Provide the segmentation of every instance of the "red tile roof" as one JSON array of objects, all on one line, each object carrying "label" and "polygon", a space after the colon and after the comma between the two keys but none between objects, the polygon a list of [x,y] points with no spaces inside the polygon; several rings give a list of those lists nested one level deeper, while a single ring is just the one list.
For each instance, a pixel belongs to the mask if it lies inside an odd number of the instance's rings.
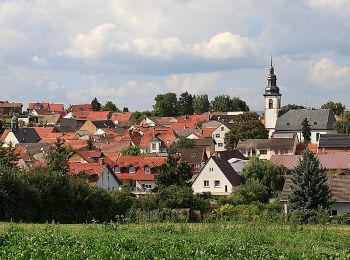
[{"label": "red tile roof", "polygon": [[208,121],[209,117],[208,114],[203,114],[199,115],[195,115],[183,116],[178,117],[178,118],[177,122],[180,123],[184,123],[189,122],[196,123],[200,121]]},{"label": "red tile roof", "polygon": [[87,119],[87,118],[91,111],[74,111],[76,112],[72,112],[73,116],[76,118],[83,119]]},{"label": "red tile roof", "polygon": [[177,137],[177,136],[173,129],[169,128],[150,128],[142,137],[140,144],[140,148],[146,149],[150,147],[150,142],[151,140],[154,136],[158,138],[163,142],[162,146],[170,148],[174,142]]},{"label": "red tile roof", "polygon": [[[350,152],[337,152],[339,153],[329,154],[316,154],[322,166],[323,167],[327,169],[350,169]],[[296,165],[298,164],[299,160],[302,156],[300,155],[273,155],[270,160],[273,164],[286,166],[285,167],[289,170],[293,170]]]},{"label": "red tile roof", "polygon": [[91,111],[92,106],[90,105],[92,104],[74,104],[76,105],[72,105],[71,108],[71,112],[74,112],[72,113],[76,112],[81,111],[79,112],[84,111]]},{"label": "red tile roof", "polygon": [[17,103],[11,102],[13,103],[7,102],[0,102],[0,107],[3,108],[18,108],[23,107],[23,104],[21,103]]},{"label": "red tile roof", "polygon": [[116,113],[112,113],[111,120],[115,122],[115,121],[122,122],[127,122],[131,120],[132,116],[133,113],[131,112],[114,112]]},{"label": "red tile roof", "polygon": [[206,138],[212,138],[212,133],[217,129],[215,128],[205,128],[201,129],[203,130],[203,137]]},{"label": "red tile roof", "polygon": [[43,139],[49,137],[50,135],[53,131],[54,127],[34,127],[34,129],[37,133],[41,139]]},{"label": "red tile roof", "polygon": [[90,111],[87,117],[87,119],[92,120],[90,121],[103,120],[108,120],[110,117],[111,112],[107,111]]},{"label": "red tile roof", "polygon": [[3,142],[7,136],[10,131],[9,129],[5,129],[3,133],[0,138],[0,142]]},{"label": "red tile roof", "polygon": [[40,106],[40,109],[49,110],[51,112],[60,112],[58,113],[64,112],[64,105],[62,104],[58,104],[43,102],[39,102],[35,103],[29,103],[28,110],[34,110],[36,106]]},{"label": "red tile roof", "polygon": [[95,150],[79,150],[75,151],[75,153],[82,157],[84,160],[90,163],[97,162],[100,158],[104,157],[103,153],[99,150],[97,149],[93,149]]},{"label": "red tile roof", "polygon": [[65,147],[70,147],[75,150],[80,149],[86,147],[87,144],[86,141],[82,140],[67,140],[64,144]]},{"label": "red tile roof", "polygon": [[106,167],[106,165],[102,165],[99,163],[73,163],[73,162],[68,164],[69,168],[69,174],[73,175],[78,174],[83,172],[89,175],[95,175],[100,176],[102,175],[104,170]]},{"label": "red tile roof", "polygon": [[194,122],[185,122],[181,123],[177,122],[178,123],[174,123],[170,126],[173,130],[190,129],[195,129],[197,128],[197,124]]}]

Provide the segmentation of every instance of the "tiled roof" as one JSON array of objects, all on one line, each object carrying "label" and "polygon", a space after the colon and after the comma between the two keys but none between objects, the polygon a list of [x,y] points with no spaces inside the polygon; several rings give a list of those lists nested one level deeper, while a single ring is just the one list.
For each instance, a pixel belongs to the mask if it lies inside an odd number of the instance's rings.
[{"label": "tiled roof", "polygon": [[21,103],[16,103],[12,102],[14,103],[4,102],[0,102],[0,108],[19,108],[23,107],[23,104]]},{"label": "tiled roof", "polygon": [[34,128],[20,128],[16,130],[18,131],[13,132],[13,133],[19,142],[20,143],[37,143],[40,141],[40,137],[37,133]]},{"label": "tiled roof", "polygon": [[190,148],[186,149],[184,148],[182,149],[178,149],[177,152],[180,158],[190,163],[201,163],[206,162],[208,158],[207,159],[205,148]]},{"label": "tiled roof", "polygon": [[0,142],[4,141],[4,140],[7,136],[10,131],[9,129],[5,129],[0,138]]},{"label": "tiled roof", "polygon": [[99,159],[103,157],[103,153],[99,150],[97,149],[93,149],[95,150],[79,150],[75,151],[75,153],[82,157],[85,161],[92,163],[94,162],[98,162],[98,158]]},{"label": "tiled roof", "polygon": [[205,146],[209,146],[213,144],[214,143],[215,143],[214,139],[210,138],[206,138],[202,139],[193,139],[195,143],[196,146],[200,147]]},{"label": "tiled roof", "polygon": [[333,129],[333,125],[335,122],[335,118],[333,112],[329,109],[298,109],[294,110],[290,110],[286,112],[277,119],[276,126],[276,132],[281,131],[302,131],[302,126],[301,124],[305,117],[308,119],[311,130],[324,129]]},{"label": "tiled roof", "polygon": [[107,111],[92,111],[88,113],[87,119],[94,121],[97,120],[108,120],[110,118],[111,112]]},{"label": "tiled roof", "polygon": [[242,141],[240,141],[237,145],[237,149],[243,151],[241,150],[245,150],[254,148],[259,149],[264,148],[277,149],[286,148],[288,149],[293,148],[295,142],[295,138],[277,138],[273,139],[250,139]]},{"label": "tiled roof", "polygon": [[99,163],[69,163],[69,174],[76,175],[74,174],[78,174],[84,172],[89,175],[96,175],[100,176],[103,174],[104,170],[106,167],[106,165],[102,165]]},{"label": "tiled roof", "polygon": [[113,122],[114,121],[108,120],[95,120],[90,122],[93,124],[94,124],[95,127],[99,129],[106,128],[111,127],[109,128],[114,128],[115,126]]},{"label": "tiled roof", "polygon": [[52,133],[54,128],[52,127],[34,127],[34,129],[40,137],[41,139],[46,138]]},{"label": "tiled roof", "polygon": [[52,112],[64,112],[64,105],[62,104],[58,104],[43,102],[39,102],[35,103],[29,103],[28,110],[34,110],[36,106],[40,106],[40,109],[48,110]]},{"label": "tiled roof", "polygon": [[220,151],[216,152],[215,154],[219,157],[228,161],[229,160],[233,158],[244,160],[245,160],[249,159],[245,157],[239,150],[235,149],[236,150]]},{"label": "tiled roof", "polygon": [[320,136],[318,148],[350,148],[350,134],[321,134]]},{"label": "tiled roof", "polygon": [[197,128],[197,124],[192,122],[185,122],[181,123],[177,122],[178,123],[174,123],[170,126],[173,130],[190,129],[195,129]]},{"label": "tiled roof", "polygon": [[140,148],[141,148],[145,149],[150,147],[150,143],[152,139],[152,138],[156,137],[162,141],[162,147],[166,147],[170,148],[174,142],[177,137],[177,136],[173,129],[169,128],[151,128],[141,137]]},{"label": "tiled roof", "polygon": [[131,112],[114,112],[116,113],[112,113],[111,120],[115,122],[116,121],[118,121],[118,123],[123,122],[127,122],[131,120],[133,113]]},{"label": "tiled roof", "polygon": [[[335,202],[350,202],[350,175],[344,174],[345,175],[329,176],[328,177],[327,184],[329,187],[331,191],[332,196],[332,200]],[[281,194],[281,201],[287,201],[288,195],[291,191],[291,183],[292,185],[291,175],[288,175],[285,182],[282,193]]]},{"label": "tiled roof", "polygon": [[209,117],[208,114],[203,114],[199,115],[189,115],[179,116],[177,120],[178,123],[185,123],[189,122],[196,123],[200,121],[208,121]]},{"label": "tiled roof", "polygon": [[87,119],[87,118],[89,115],[91,111],[89,110],[85,110],[87,111],[76,111],[72,112],[72,113],[74,117],[74,118],[83,119]]},{"label": "tiled roof", "polygon": [[203,137],[206,138],[210,138],[212,137],[212,133],[217,129],[215,128],[203,128]]},{"label": "tiled roof", "polygon": [[176,135],[180,137],[184,137],[185,138],[191,135],[192,134],[193,134],[200,137],[202,136],[202,130],[200,129],[182,129],[180,130],[175,130]]},{"label": "tiled roof", "polygon": [[96,144],[96,145],[104,154],[109,153],[120,153],[121,151],[122,150],[130,146],[130,141],[114,141],[116,142],[106,143]]},{"label": "tiled roof", "polygon": [[233,186],[237,186],[241,184],[242,184],[242,178],[233,168],[227,160],[217,157],[213,156],[211,158],[213,159],[216,164],[220,169],[225,176]]},{"label": "tiled roof", "polygon": [[74,104],[76,105],[72,105],[71,108],[71,112],[84,111],[91,111],[91,106],[92,108],[91,104]]},{"label": "tiled roof", "polygon": [[[349,169],[350,167],[350,152],[337,152],[339,153],[329,154],[316,154],[322,166],[323,167],[327,169]],[[300,158],[301,158],[301,155],[273,155],[271,158],[270,162],[277,165],[282,165],[288,169],[289,170],[293,170],[298,163]]]}]

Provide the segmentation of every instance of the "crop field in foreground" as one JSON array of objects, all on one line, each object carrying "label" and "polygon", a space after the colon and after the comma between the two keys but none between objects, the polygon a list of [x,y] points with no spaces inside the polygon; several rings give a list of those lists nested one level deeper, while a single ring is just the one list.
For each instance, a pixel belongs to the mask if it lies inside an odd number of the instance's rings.
[{"label": "crop field in foreground", "polygon": [[49,224],[0,224],[0,259],[350,259],[350,226],[331,226],[313,225],[299,226],[284,224],[277,225],[252,222],[250,223],[199,224],[93,224],[71,225]]}]

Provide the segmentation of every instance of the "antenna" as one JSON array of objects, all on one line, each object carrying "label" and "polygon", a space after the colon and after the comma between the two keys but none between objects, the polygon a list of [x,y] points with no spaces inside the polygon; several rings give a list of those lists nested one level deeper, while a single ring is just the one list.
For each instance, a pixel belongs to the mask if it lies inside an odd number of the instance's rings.
[{"label": "antenna", "polygon": [[270,65],[272,68],[273,64],[272,59],[272,55],[270,55]]}]

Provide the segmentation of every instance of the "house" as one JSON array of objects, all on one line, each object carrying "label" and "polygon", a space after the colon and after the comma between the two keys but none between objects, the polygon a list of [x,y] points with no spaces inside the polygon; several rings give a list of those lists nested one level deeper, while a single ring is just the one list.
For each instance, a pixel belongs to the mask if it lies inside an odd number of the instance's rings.
[{"label": "house", "polygon": [[36,143],[20,143],[15,146],[16,151],[19,155],[22,160],[21,168],[26,168],[33,167],[35,164],[40,163],[45,163],[45,157],[46,153],[50,150],[51,146],[51,144]]},{"label": "house", "polygon": [[21,143],[37,143],[40,141],[40,137],[34,128],[19,128],[18,122],[18,118],[14,116],[11,120],[11,127],[10,131],[6,131],[7,135],[6,136],[2,136],[4,145],[2,146],[7,147],[11,146],[13,147],[18,144]]},{"label": "house", "polygon": [[69,158],[69,162],[86,163],[95,163],[99,162],[100,159],[104,157],[104,156],[103,152],[98,149],[89,150],[83,149],[79,150],[77,150],[72,153]]},{"label": "house", "polygon": [[192,184],[192,188],[194,192],[198,194],[205,193],[209,193],[215,195],[228,195],[232,193],[236,188],[242,184],[242,177],[233,169],[228,161],[224,159],[214,156],[212,156],[194,180]]},{"label": "house", "polygon": [[239,150],[235,149],[236,150],[220,151],[215,153],[216,156],[221,158],[227,160],[236,172],[240,175],[242,175],[243,170],[245,166],[249,161],[249,158],[245,157]]},{"label": "house", "polygon": [[110,120],[88,120],[80,127],[79,131],[83,131],[90,135],[92,135],[96,133],[99,129],[109,128],[113,128],[115,127],[114,123]]},{"label": "house", "polygon": [[114,166],[114,171],[116,175],[121,182],[123,187],[129,188],[132,192],[139,193],[143,193],[151,191],[155,186],[155,176],[158,172],[156,167],[162,165],[167,159],[166,157],[148,156],[120,156],[116,162]]},{"label": "house", "polygon": [[212,133],[212,137],[215,141],[215,151],[224,151],[226,150],[224,140],[226,133],[230,132],[231,129],[230,128],[227,124],[223,123],[220,122],[220,123]]},{"label": "house", "polygon": [[109,165],[102,162],[96,163],[69,163],[69,173],[67,174],[73,175],[82,174],[86,174],[90,177],[90,181],[92,184],[110,191],[119,190],[120,185],[118,179],[112,169]]},{"label": "house", "polygon": [[115,112],[113,113],[112,114],[110,119],[115,123],[113,124],[115,124],[121,127],[130,127],[137,122],[136,121],[136,120],[133,113],[131,112]]},{"label": "house", "polygon": [[350,135],[348,134],[321,134],[319,139],[318,146],[318,150],[317,148],[318,153],[326,154],[327,153],[333,153],[345,151],[350,151]]},{"label": "house", "polygon": [[198,139],[202,138],[202,130],[200,129],[181,129],[179,130],[175,130],[176,135],[180,138],[194,139]]},{"label": "house", "polygon": [[321,134],[334,134],[337,132],[333,129],[333,125],[336,121],[333,113],[330,109],[297,109],[295,110],[290,110],[286,112],[277,119],[276,123],[275,132],[278,133],[296,133],[300,141],[303,142],[304,140],[302,133],[302,126],[301,124],[304,119],[307,118],[311,129],[311,143],[318,143]]},{"label": "house", "polygon": [[11,115],[15,113],[22,113],[23,104],[21,103],[17,103],[11,102],[11,103],[7,101],[0,101],[0,114],[5,115]]},{"label": "house", "polygon": [[151,128],[142,136],[140,144],[140,148],[143,153],[155,153],[162,154],[166,153],[168,148],[171,148],[176,138],[178,138],[175,132],[170,128]]},{"label": "house", "polygon": [[[350,152],[337,152],[339,153],[323,154],[316,154],[320,162],[321,166],[330,171],[341,172],[350,172]],[[298,163],[302,155],[272,155],[270,162],[276,165],[281,165],[285,167],[290,171],[292,171]]]},{"label": "house", "polygon": [[249,157],[257,157],[264,160],[270,160],[271,156],[280,154],[285,155],[294,155],[298,144],[298,139],[296,135],[294,135],[294,138],[284,138],[262,139],[251,139],[240,141],[237,145],[236,149],[240,151],[244,156]]},{"label": "house", "polygon": [[30,114],[34,111],[32,110],[39,111],[41,112],[36,112],[40,114],[46,113],[48,114],[51,113],[59,113],[62,115],[65,113],[63,104],[58,104],[43,102],[36,102],[32,103],[29,103],[27,110]]},{"label": "house", "polygon": [[177,155],[185,161],[187,161],[191,166],[193,174],[198,174],[207,161],[208,159],[207,155],[205,151],[205,148],[189,148],[187,149],[183,148],[177,150]]},{"label": "house", "polygon": [[70,110],[70,112],[74,112],[73,113],[75,112],[82,111],[91,111],[92,109],[92,108],[91,104],[73,104],[75,105],[71,105]]},{"label": "house", "polygon": [[199,115],[187,115],[179,116],[177,120],[178,123],[187,123],[189,122],[197,124],[203,122],[205,122],[209,120],[209,115],[207,114],[201,114]]},{"label": "house", "polygon": [[234,124],[235,121],[238,115],[244,114],[244,112],[242,111],[236,111],[232,112],[209,112],[209,120],[214,121],[220,121],[224,123],[229,124],[229,125]]},{"label": "house", "polygon": [[60,120],[62,115],[58,113],[55,113],[51,114],[47,114],[43,116],[38,118],[38,124],[43,125],[53,125],[53,126],[58,124]]},{"label": "house", "polygon": [[155,127],[157,126],[170,127],[172,124],[177,122],[177,119],[174,117],[146,117],[140,122],[140,126],[145,127]]},{"label": "house", "polygon": [[[350,175],[346,174],[342,175],[331,176],[328,176],[326,183],[329,187],[332,195],[332,203],[330,209],[333,216],[339,215],[350,212],[350,189],[349,191],[350,183]],[[291,192],[291,183],[292,185],[291,174],[286,179],[281,195],[281,201],[284,205],[284,211],[286,214],[289,212],[288,205],[288,196]]]},{"label": "house", "polygon": [[210,158],[215,152],[215,140],[211,138],[206,138],[204,139],[193,139],[196,147],[199,148],[205,148],[206,153],[208,158]]},{"label": "house", "polygon": [[87,120],[85,119],[67,118],[64,117],[60,119],[60,124],[55,126],[55,131],[58,132],[66,133],[67,132],[74,132],[80,129],[84,124]]},{"label": "house", "polygon": [[111,114],[113,114],[109,111],[90,111],[86,118],[87,120],[94,121],[109,120],[111,118]]}]

